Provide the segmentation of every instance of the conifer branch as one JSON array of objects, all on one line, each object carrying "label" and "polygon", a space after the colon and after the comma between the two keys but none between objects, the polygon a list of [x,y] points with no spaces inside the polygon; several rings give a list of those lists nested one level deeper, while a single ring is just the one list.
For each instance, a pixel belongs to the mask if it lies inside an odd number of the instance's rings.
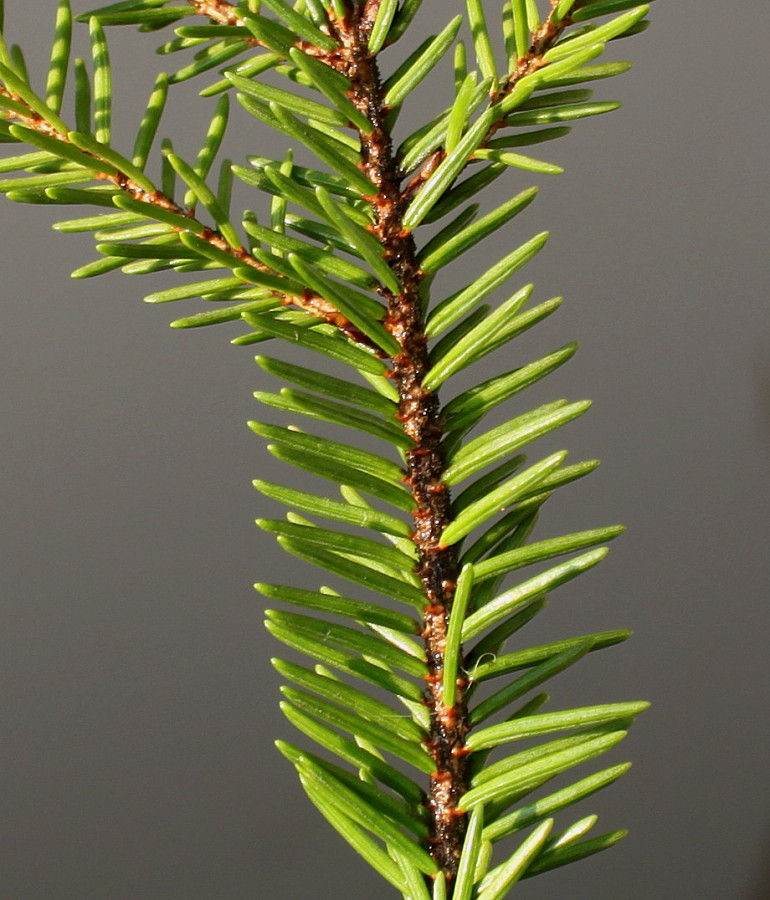
[{"label": "conifer branch", "polygon": [[211,20],[223,25],[233,26],[242,24],[242,18],[237,14],[233,5],[225,0],[187,0],[190,4],[198,13],[211,19]]},{"label": "conifer branch", "polygon": [[[523,78],[534,73],[546,64],[544,56],[558,41],[566,27],[572,23],[571,17],[566,16],[556,23],[554,21],[558,0],[552,0],[552,10],[538,30],[530,35],[530,45],[528,51],[518,59],[515,69],[511,72],[502,84],[496,85],[490,93],[489,108],[512,92]],[[427,158],[405,186],[404,193],[406,199],[411,198],[420,188],[446,156],[446,151],[440,147]],[[503,116],[491,123],[486,135],[479,145],[479,149],[487,148],[489,142],[505,123],[505,117]]]},{"label": "conifer branch", "polygon": [[[193,208],[185,209],[165,194],[147,182],[146,177],[140,185],[135,178],[115,167],[97,152],[90,150],[78,149],[83,156],[95,160],[94,179],[111,183],[130,198],[141,203],[167,211],[190,221],[189,230],[213,248],[232,257],[236,264],[270,274],[276,274],[270,267],[254,257],[242,245],[232,246],[219,230],[204,224],[195,217]],[[382,351],[327,300],[308,288],[301,294],[290,294],[277,291],[272,292],[281,300],[283,305],[296,307],[333,325],[357,343],[381,355]],[[6,112],[5,119],[18,122],[32,130],[53,138],[63,144],[72,146],[72,141],[68,133],[60,131],[38,113],[29,107],[22,98],[0,85],[0,94],[25,108],[23,112]],[[184,230],[180,225],[172,229],[178,233]],[[109,167],[114,171],[103,171]]]},{"label": "conifer branch", "polygon": [[[33,151],[0,160],[0,172],[24,171],[28,177],[0,179],[0,191],[18,203],[94,204],[99,214],[56,223],[59,231],[94,231],[102,258],[75,271],[80,278],[122,268],[125,273],[222,270],[229,274],[149,294],[150,303],[200,297],[214,306],[171,323],[186,328],[240,320],[254,329],[232,343],[274,341],[325,355],[361,382],[269,356],[257,356],[258,366],[290,387],[254,395],[268,407],[374,436],[383,454],[290,425],[250,422],[278,459],[339,485],[341,499],[260,480],[253,483],[262,494],[291,508],[285,519],[258,519],[287,552],[386,599],[383,604],[321,586],[316,592],[273,583],[256,586],[266,596],[312,614],[269,610],[267,627],[278,640],[317,663],[313,669],[276,660],[285,679],[285,716],[298,730],[355,771],[280,740],[277,746],[295,767],[309,798],[331,824],[406,900],[502,900],[518,880],[601,851],[624,836],[619,830],[583,841],[595,816],[552,835],[553,815],[616,780],[629,766],[616,765],[516,807],[549,780],[616,747],[645,703],[601,703],[584,708],[539,712],[548,695],[538,694],[511,712],[511,704],[588,654],[627,639],[629,631],[605,631],[504,653],[507,640],[543,608],[546,594],[601,562],[621,526],[599,528],[528,542],[540,508],[555,490],[594,471],[595,459],[565,466],[566,450],[527,465],[518,451],[586,412],[588,401],[547,403],[467,439],[486,415],[572,358],[574,343],[463,391],[442,407],[437,392],[452,377],[558,310],[560,297],[527,308],[532,284],[489,309],[487,299],[544,246],[547,232],[530,238],[448,297],[429,303],[433,276],[527,208],[538,189],[523,190],[479,217],[475,195],[509,166],[551,173],[560,167],[507,150],[563,136],[565,127],[526,130],[612,111],[618,103],[589,101],[591,90],[559,90],[623,73],[630,63],[586,66],[613,38],[643,30],[648,7],[629,0],[550,0],[550,14],[541,22],[537,0],[507,0],[502,17],[506,62],[499,68],[482,0],[465,0],[478,71],[469,73],[457,15],[383,78],[377,55],[404,35],[423,0],[265,0],[236,6],[225,0],[190,0],[183,6],[162,0],[121,0],[75,18],[90,24],[93,84],[82,59],[74,59],[76,131],[59,118],[70,57],[72,15],[69,0],[60,0],[45,97],[34,93],[22,57],[0,37],[0,140],[30,146]],[[229,96],[220,97],[193,166],[175,154],[166,140],[159,189],[145,171],[171,85],[222,65],[220,80],[202,90],[204,97],[234,90],[246,114],[304,146],[319,162],[295,165],[293,147],[280,160],[247,155],[251,169],[222,159],[215,187],[208,180],[228,124]],[[163,53],[195,49],[193,61],[173,74],[158,76],[129,159],[110,146],[112,82],[104,25],[137,25],[151,31],[199,14],[207,24],[179,27]],[[450,109],[425,122],[396,149],[391,128],[401,105],[455,43],[455,98]],[[245,246],[230,217],[233,176],[269,198],[269,218],[242,210]],[[488,753],[517,739],[573,731],[489,763]],[[493,844],[528,826],[536,827],[503,862],[493,864]],[[498,593],[504,579],[518,569],[567,557]],[[419,250],[414,231],[449,214],[453,217]],[[391,695],[395,708],[354,685],[362,681]],[[271,68],[291,82],[288,90],[259,79]],[[497,679],[506,683],[478,701],[476,685]],[[458,181],[471,162],[491,160],[476,176]],[[268,49],[236,64],[227,62],[254,47]],[[175,200],[177,175],[188,187],[181,203]],[[347,530],[328,528],[314,519],[342,522]],[[210,214],[210,226],[196,216],[197,203]],[[407,605],[408,614],[390,608],[390,600]],[[491,139],[503,127],[522,130]]]}]

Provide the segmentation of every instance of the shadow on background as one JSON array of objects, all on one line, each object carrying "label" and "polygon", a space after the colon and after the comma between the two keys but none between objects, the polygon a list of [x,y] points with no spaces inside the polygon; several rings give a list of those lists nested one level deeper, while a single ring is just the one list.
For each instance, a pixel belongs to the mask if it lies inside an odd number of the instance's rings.
[{"label": "shadow on background", "polygon": [[744,896],[744,900],[770,900],[770,859],[765,863],[759,876]]},{"label": "shadow on background", "polygon": [[758,422],[765,440],[770,439],[770,359],[768,355],[766,345],[763,344],[761,350],[756,353],[753,368],[753,378],[755,386],[755,395],[758,408],[757,413]]},{"label": "shadow on background", "polygon": [[746,889],[741,895],[741,900],[770,900],[770,822],[765,828],[765,840],[756,853],[755,876],[749,881]]}]

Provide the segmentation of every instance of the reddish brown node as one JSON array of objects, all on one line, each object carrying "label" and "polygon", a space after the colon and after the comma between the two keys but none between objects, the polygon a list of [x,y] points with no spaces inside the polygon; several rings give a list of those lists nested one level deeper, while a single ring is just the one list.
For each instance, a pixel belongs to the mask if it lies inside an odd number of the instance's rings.
[{"label": "reddish brown node", "polygon": [[451,774],[447,772],[441,770],[437,770],[431,774],[431,780],[439,784],[445,784],[451,780]]},{"label": "reddish brown node", "polygon": [[451,752],[454,757],[458,758],[462,758],[470,754],[471,750],[464,746],[457,746],[452,748]]}]

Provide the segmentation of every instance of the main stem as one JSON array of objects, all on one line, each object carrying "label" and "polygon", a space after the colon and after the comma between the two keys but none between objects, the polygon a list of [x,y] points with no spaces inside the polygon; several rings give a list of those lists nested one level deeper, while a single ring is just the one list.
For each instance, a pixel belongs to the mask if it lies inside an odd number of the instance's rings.
[{"label": "main stem", "polygon": [[[443,678],[447,630],[459,569],[455,548],[442,546],[439,538],[451,518],[449,490],[443,479],[445,464],[441,447],[443,435],[438,397],[422,385],[430,366],[420,285],[421,277],[413,235],[403,227],[403,215],[410,198],[444,157],[444,150],[435,150],[403,191],[402,174],[395,159],[377,62],[366,46],[382,0],[368,0],[347,5],[347,15],[336,20],[327,8],[331,30],[340,47],[331,54],[303,45],[305,52],[310,52],[350,79],[352,100],[373,126],[369,134],[360,133],[363,169],[379,191],[371,200],[375,220],[372,228],[402,289],[397,295],[382,289],[388,310],[385,323],[402,349],[392,360],[391,377],[399,392],[399,417],[414,446],[407,452],[405,481],[414,498],[412,539],[418,552],[418,571],[426,601],[422,629],[428,670],[425,700],[431,719],[426,746],[435,765],[426,802],[430,822],[429,851],[450,882],[456,874],[468,818],[458,804],[468,785],[465,739],[470,727],[465,696],[467,682],[460,676],[451,708],[444,703]],[[554,22],[558,0],[551,0],[552,12],[531,37],[530,47],[495,94],[496,99],[512,90],[520,79],[544,65],[544,56],[570,22],[569,16]],[[188,0],[199,12],[225,24],[232,24],[233,6],[225,0]],[[487,139],[503,124],[502,119],[491,127]]]},{"label": "main stem", "polygon": [[445,465],[441,445],[443,434],[438,396],[422,386],[430,365],[420,287],[421,277],[413,235],[402,226],[405,204],[401,188],[402,175],[395,159],[377,63],[366,47],[374,13],[360,3],[347,21],[335,23],[342,49],[326,61],[351,79],[353,101],[374,126],[370,135],[361,135],[363,168],[379,191],[372,201],[375,218],[373,230],[385,250],[385,256],[403,288],[398,295],[384,291],[388,312],[385,323],[402,348],[392,361],[391,377],[399,392],[399,417],[414,446],[407,452],[405,481],[414,496],[414,530],[412,536],[419,558],[417,570],[426,600],[422,635],[425,646],[428,670],[425,699],[430,715],[430,730],[426,745],[435,765],[426,802],[430,821],[429,852],[450,881],[457,871],[467,819],[458,807],[461,796],[468,790],[465,741],[469,726],[464,694],[467,683],[458,683],[454,706],[446,707],[443,695],[443,671],[448,621],[459,571],[456,549],[440,545],[440,536],[451,518],[449,490],[443,480]]}]

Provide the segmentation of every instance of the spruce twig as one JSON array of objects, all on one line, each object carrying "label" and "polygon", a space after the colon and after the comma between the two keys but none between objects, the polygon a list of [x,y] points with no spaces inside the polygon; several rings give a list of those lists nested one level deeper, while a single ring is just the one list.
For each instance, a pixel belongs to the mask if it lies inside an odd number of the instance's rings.
[{"label": "spruce twig", "polygon": [[[554,174],[560,168],[509,150],[563,136],[565,127],[494,137],[509,128],[567,121],[613,110],[617,103],[589,103],[590,90],[538,92],[620,74],[628,65],[585,67],[609,41],[642,26],[647,7],[620,0],[552,0],[542,21],[536,0],[508,0],[502,18],[508,64],[499,70],[482,0],[466,0],[479,76],[469,71],[463,44],[456,46],[454,105],[395,147],[392,126],[399,109],[456,40],[461,16],[424,41],[388,79],[380,73],[379,52],[400,40],[422,0],[265,0],[234,5],[224,0],[188,0],[186,7],[148,0],[127,0],[96,10],[90,22],[95,72],[93,97],[84,62],[75,60],[76,132],[65,125],[61,101],[71,42],[69,0],[61,0],[46,101],[34,93],[20,59],[0,41],[0,138],[35,150],[0,162],[0,171],[25,171],[30,177],[0,181],[10,200],[37,203],[90,202],[110,211],[57,224],[64,231],[93,230],[104,259],[75,273],[230,270],[231,274],[149,295],[156,302],[198,297],[225,304],[171,323],[185,328],[240,320],[254,329],[233,343],[282,342],[325,355],[360,376],[364,383],[260,355],[260,368],[290,384],[279,393],[256,392],[267,407],[365,433],[386,449],[375,452],[297,428],[250,422],[278,459],[339,484],[342,500],[257,480],[257,490],[291,508],[286,521],[262,518],[258,522],[291,554],[360,587],[411,607],[409,615],[322,586],[317,592],[264,583],[257,589],[274,600],[312,613],[269,611],[267,627],[279,640],[318,663],[313,670],[278,661],[275,666],[291,682],[283,709],[292,725],[356,772],[286,742],[278,746],[295,767],[308,796],[335,829],[408,900],[502,900],[518,880],[597,852],[620,840],[621,831],[582,841],[596,817],[584,818],[552,839],[553,815],[618,778],[627,766],[614,766],[510,812],[510,807],[554,777],[615,748],[645,703],[607,703],[571,710],[541,710],[548,696],[539,694],[511,713],[511,704],[588,653],[624,641],[627,631],[606,631],[503,653],[506,642],[543,608],[546,594],[601,562],[622,527],[600,528],[529,542],[540,510],[555,490],[591,473],[597,461],[565,465],[566,451],[529,464],[518,451],[586,412],[588,402],[550,402],[466,440],[488,413],[569,360],[574,344],[465,390],[444,407],[437,392],[454,376],[558,310],[560,297],[526,308],[534,287],[528,284],[490,312],[489,296],[542,249],[548,234],[535,235],[450,296],[431,306],[433,276],[525,209],[537,191],[525,190],[479,219],[471,202],[421,248],[417,229],[450,214],[510,166]],[[170,86],[255,49],[260,52],[226,69],[204,95],[236,89],[245,112],[309,149],[320,167],[295,164],[293,149],[279,161],[250,156],[251,169],[223,162],[214,189],[206,183],[228,122],[228,97],[221,97],[194,166],[187,164],[165,140],[160,187],[144,169]],[[159,76],[130,161],[110,144],[111,76],[103,25],[137,24],[149,31],[198,14],[206,24],[180,27],[164,53],[198,47],[193,63],[171,76]],[[229,219],[232,175],[270,196],[270,229],[248,211],[242,216],[249,247]],[[499,864],[492,865],[493,843],[531,824],[536,830]],[[489,764],[487,754],[513,741],[560,734]],[[499,593],[505,576],[565,555],[565,559]],[[483,680],[515,677],[479,703],[475,691]],[[401,705],[393,708],[348,681],[383,689]],[[294,83],[287,90],[259,80],[271,68]],[[186,183],[184,201],[174,200],[176,176]],[[330,530],[314,518],[368,532]],[[591,20],[621,13],[600,26]],[[486,724],[505,709],[505,721]],[[460,181],[474,163],[478,173]]]}]

